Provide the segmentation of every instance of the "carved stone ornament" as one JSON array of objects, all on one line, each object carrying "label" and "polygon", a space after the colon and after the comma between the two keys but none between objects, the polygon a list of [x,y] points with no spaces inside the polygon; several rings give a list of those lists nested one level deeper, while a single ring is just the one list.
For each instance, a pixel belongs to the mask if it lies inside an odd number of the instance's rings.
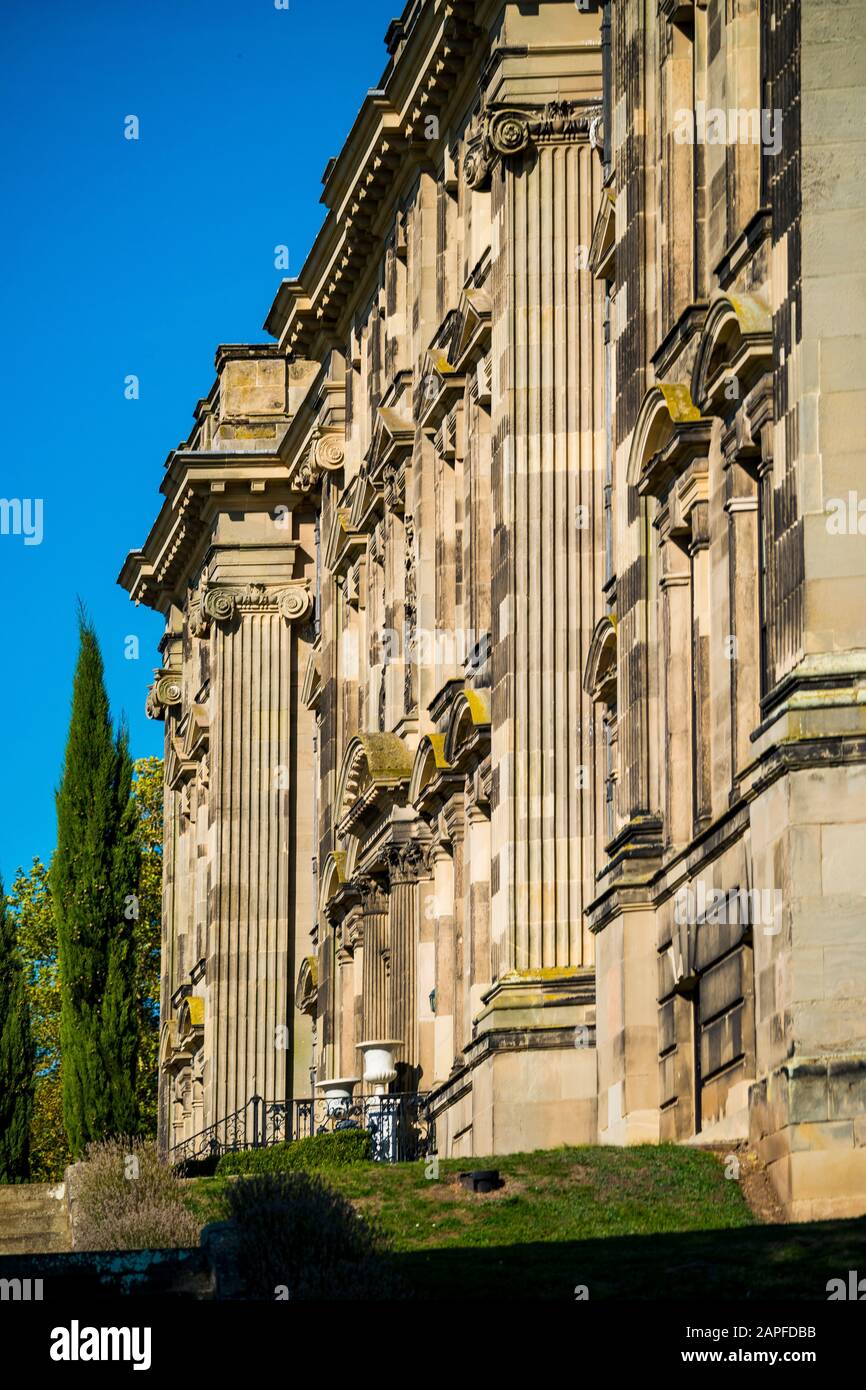
[{"label": "carved stone ornament", "polygon": [[404,669],[404,713],[411,714],[416,706],[414,684],[415,663],[414,659],[417,633],[417,582],[414,517],[410,514],[405,517],[405,544],[404,619],[406,659]]},{"label": "carved stone ornament", "polygon": [[414,883],[425,870],[424,847],[414,842],[396,846],[390,846],[385,852],[385,860],[388,865],[390,881],[392,886],[398,883]]},{"label": "carved stone ornament", "polygon": [[313,451],[313,460],[316,467],[325,471],[337,471],[343,466],[345,456],[344,442],[342,436],[335,433],[322,435],[315,443]]},{"label": "carved stone ornament", "polygon": [[484,186],[491,172],[492,162],[485,149],[483,140],[479,139],[476,143],[469,145],[464,158],[463,169],[465,181],[470,189],[480,188]]},{"label": "carved stone ornament", "polygon": [[405,503],[405,469],[401,467],[400,469],[389,468],[386,472],[384,478],[384,496],[385,504],[390,512],[402,513]]},{"label": "carved stone ornament", "polygon": [[368,551],[370,560],[374,563],[380,566],[384,566],[385,549],[384,523],[379,521],[374,528],[368,544]]},{"label": "carved stone ornament", "polygon": [[170,672],[157,676],[148,694],[145,707],[147,716],[154,719],[164,719],[166,708],[180,704],[182,697],[182,688],[180,676],[176,673]]},{"label": "carved stone ornament", "polygon": [[201,602],[194,602],[190,604],[189,613],[189,630],[191,635],[196,638],[202,638],[206,637],[209,629],[209,623],[202,613]]},{"label": "carved stone ornament", "polygon": [[313,595],[308,585],[299,583],[282,591],[277,597],[277,608],[283,618],[290,623],[301,621],[309,616],[313,608]]},{"label": "carved stone ornament", "polygon": [[156,698],[164,705],[171,706],[180,703],[182,696],[182,687],[179,675],[172,673],[162,677],[155,683],[154,690]]},{"label": "carved stone ornament", "polygon": [[[269,589],[261,582],[252,582],[242,589],[232,591],[216,589],[207,590],[201,602],[199,615],[195,627],[206,630],[207,621],[229,622],[239,613],[278,613],[289,622],[297,622],[307,617],[313,609],[313,597],[307,582],[302,581],[280,590]],[[193,627],[195,606],[190,610],[190,627],[196,635],[204,635]]]},{"label": "carved stone ornament", "polygon": [[381,885],[371,874],[357,874],[351,882],[360,900],[362,914],[379,913],[387,911],[388,903],[388,898]]},{"label": "carved stone ornament", "polygon": [[308,493],[317,486],[323,472],[328,473],[339,471],[343,466],[345,459],[345,447],[343,435],[332,431],[313,440],[296,469],[292,481],[292,486],[297,491]]},{"label": "carved stone ornament", "polygon": [[203,618],[220,622],[231,622],[235,616],[237,608],[236,595],[230,591],[215,588],[206,590],[201,601],[201,614]]},{"label": "carved stone ornament", "polygon": [[516,109],[486,110],[477,118],[469,137],[463,164],[464,179],[469,188],[484,188],[497,159],[513,157],[523,152],[533,143],[544,143],[589,136],[600,115],[598,107],[588,107],[572,101],[554,101],[547,104],[541,113]]},{"label": "carved stone ornament", "polygon": [[273,598],[264,585],[258,582],[252,582],[245,589],[236,592],[234,596],[238,608],[243,611],[265,611],[273,607]]},{"label": "carved stone ornament", "polygon": [[321,475],[321,471],[315,464],[312,447],[304,456],[292,478],[292,486],[297,491],[305,493],[309,492],[316,487]]},{"label": "carved stone ornament", "polygon": [[489,118],[487,133],[490,144],[495,152],[503,156],[514,156],[528,147],[530,137],[529,132],[529,124],[522,112],[508,111],[500,111]]}]

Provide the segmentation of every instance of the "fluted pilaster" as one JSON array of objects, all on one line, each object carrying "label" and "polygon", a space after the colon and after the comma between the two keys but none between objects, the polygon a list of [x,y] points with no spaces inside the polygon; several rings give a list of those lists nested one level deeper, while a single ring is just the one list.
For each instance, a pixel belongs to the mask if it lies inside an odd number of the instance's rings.
[{"label": "fluted pilaster", "polygon": [[421,865],[421,852],[413,846],[393,851],[389,857],[390,882],[389,905],[389,925],[391,948],[391,990],[389,1035],[403,1043],[398,1052],[399,1066],[402,1070],[401,1084],[413,1085],[418,1060],[417,1019],[417,875]]},{"label": "fluted pilaster", "polygon": [[583,712],[579,673],[596,616],[593,595],[582,580],[602,551],[602,456],[596,452],[602,418],[601,297],[585,266],[599,191],[599,163],[588,142],[589,112],[557,102],[542,119],[494,118],[485,149],[513,155],[504,178],[493,183],[495,237],[493,351],[496,410],[493,478],[495,551],[494,562],[493,837],[500,848],[495,875],[492,928],[497,957],[506,971],[583,965],[589,949],[582,919],[584,891],[592,886],[591,813],[578,772],[595,758]]},{"label": "fluted pilaster", "polygon": [[363,1040],[383,1039],[389,1037],[389,985],[387,959],[388,943],[388,899],[377,882],[368,876],[355,880],[361,901],[363,944],[362,989],[362,1030]]},{"label": "fluted pilaster", "polygon": [[309,797],[309,769],[298,760],[294,744],[303,738],[307,717],[298,700],[297,618],[305,618],[310,603],[304,584],[272,589],[256,582],[241,586],[206,587],[190,624],[199,638],[209,642],[211,667],[209,957],[207,974],[214,1059],[206,1112],[218,1118],[243,1106],[256,1092],[269,1100],[281,1100],[305,1082],[303,1070],[293,1075],[295,1034],[302,1021],[292,1006],[292,989],[299,960],[298,924],[305,907],[306,884],[296,887],[300,829],[296,808]]}]

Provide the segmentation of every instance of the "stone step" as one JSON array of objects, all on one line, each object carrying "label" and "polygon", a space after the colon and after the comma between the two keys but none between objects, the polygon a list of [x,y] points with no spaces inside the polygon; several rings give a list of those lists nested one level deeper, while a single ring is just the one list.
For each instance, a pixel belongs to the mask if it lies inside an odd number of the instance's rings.
[{"label": "stone step", "polygon": [[22,1234],[40,1230],[57,1231],[64,1230],[68,1227],[65,1212],[29,1211],[25,1212],[0,1214],[0,1236]]},{"label": "stone step", "polygon": [[22,1211],[37,1211],[65,1210],[65,1201],[28,1195],[16,1202],[8,1201],[0,1202],[0,1217],[12,1213]]},{"label": "stone step", "polygon": [[16,1207],[23,1203],[50,1201],[62,1205],[65,1191],[63,1184],[55,1184],[36,1183],[32,1184],[10,1184],[0,1185],[0,1210],[9,1206]]},{"label": "stone step", "polygon": [[17,1254],[61,1253],[71,1249],[67,1231],[54,1233],[43,1231],[38,1233],[18,1235],[0,1235],[0,1255]]},{"label": "stone step", "polygon": [[63,1252],[69,1249],[69,1236],[64,1188],[62,1184],[35,1184],[0,1185],[0,1254]]}]

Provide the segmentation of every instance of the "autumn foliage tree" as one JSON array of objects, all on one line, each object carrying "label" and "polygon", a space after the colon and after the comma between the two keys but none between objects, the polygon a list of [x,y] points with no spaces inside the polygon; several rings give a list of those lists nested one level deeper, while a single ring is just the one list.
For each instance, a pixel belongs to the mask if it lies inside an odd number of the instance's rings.
[{"label": "autumn foliage tree", "polygon": [[61,1177],[69,1156],[63,1119],[60,1055],[60,982],[57,955],[57,933],[47,867],[37,856],[28,872],[19,867],[9,897],[9,911],[16,924],[18,944],[21,953],[34,1049],[34,1103],[30,1129],[31,1178],[36,1181],[55,1180]]},{"label": "autumn foliage tree", "polygon": [[33,1096],[33,1049],[23,970],[18,946],[14,919],[7,909],[3,885],[0,881],[0,1182],[5,1183],[26,1180],[29,1175],[29,1135]]},{"label": "autumn foliage tree", "polygon": [[140,854],[137,896],[137,913],[134,929],[136,969],[136,997],[138,1016],[138,1062],[136,1088],[142,1134],[155,1136],[157,1124],[157,1085],[159,1029],[162,868],[163,830],[163,761],[156,756],[136,760],[133,793],[136,816],[136,837]]}]

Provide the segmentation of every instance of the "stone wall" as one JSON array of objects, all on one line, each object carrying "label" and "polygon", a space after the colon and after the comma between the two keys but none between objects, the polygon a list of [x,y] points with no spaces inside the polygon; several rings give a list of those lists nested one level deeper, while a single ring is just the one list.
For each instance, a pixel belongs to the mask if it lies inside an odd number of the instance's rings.
[{"label": "stone wall", "polygon": [[[864,1043],[864,553],[856,490],[863,368],[862,83],[864,8],[838,0],[660,0],[577,7],[567,0],[412,3],[387,31],[388,65],[323,180],[327,217],[298,278],[283,281],[265,324],[275,344],[220,348],[216,381],[187,443],[169,456],[164,506],[143,551],[130,555],[121,582],[168,620],[151,712],[166,719],[166,852],[161,1131],[176,1143],[258,1094],[284,1100],[331,1083],[429,1092],[441,1152],[470,1155],[569,1142],[754,1141],[795,1217],[866,1210]],[[364,1069],[370,1043],[380,1043],[377,1070]]]}]

